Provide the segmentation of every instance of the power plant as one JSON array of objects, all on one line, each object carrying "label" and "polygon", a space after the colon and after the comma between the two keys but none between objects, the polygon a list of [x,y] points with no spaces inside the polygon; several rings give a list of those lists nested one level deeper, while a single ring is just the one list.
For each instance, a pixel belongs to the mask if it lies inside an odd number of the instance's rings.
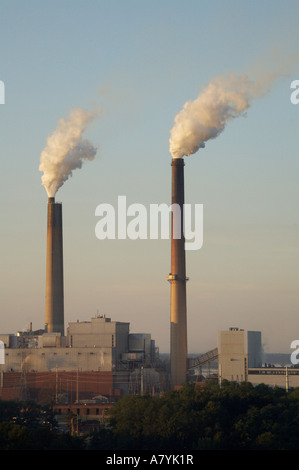
[{"label": "power plant", "polygon": [[56,203],[54,197],[48,197],[47,228],[47,247],[46,270],[46,285],[45,308],[45,331],[49,333],[60,333],[64,337],[64,291],[63,268],[63,238],[62,215],[62,203]]},{"label": "power plant", "polygon": [[[28,331],[11,334],[0,334],[0,347],[4,359],[0,364],[0,399],[29,398],[38,400],[47,390],[53,403],[54,395],[56,405],[77,404],[93,400],[113,400],[130,393],[159,395],[169,389],[177,389],[189,381],[199,381],[202,377],[202,367],[216,360],[220,368],[212,378],[217,381],[226,380],[262,381],[273,374],[261,366],[261,335],[257,332],[245,332],[234,328],[227,334],[221,334],[218,339],[218,347],[198,357],[188,358],[187,331],[186,264],[184,224],[185,201],[184,176],[184,157],[205,146],[205,141],[218,135],[224,128],[224,123],[247,108],[249,101],[242,95],[243,83],[241,79],[241,91],[233,95],[236,101],[231,103],[231,93],[226,104],[220,100],[220,108],[215,111],[215,96],[208,91],[209,101],[199,96],[194,105],[188,103],[176,118],[170,142],[171,164],[171,271],[167,278],[170,284],[170,368],[160,360],[158,349],[149,333],[130,333],[129,323],[114,321],[101,315],[86,321],[70,322],[65,330],[64,307],[63,240],[62,204],[55,202],[55,194],[72,173],[73,169],[81,168],[83,160],[92,161],[97,150],[81,137],[89,122],[94,118],[94,114],[78,109],[71,113],[67,122],[60,120],[57,131],[47,141],[47,145],[41,155],[40,170],[44,172],[42,182],[48,194],[47,213],[46,287],[45,292],[45,314],[44,329],[34,331],[31,327]],[[211,85],[213,92],[222,96],[222,88],[218,82]],[[205,118],[210,115],[210,107],[216,120],[214,124]],[[200,120],[202,125],[193,126],[193,119]],[[293,373],[292,378],[299,379],[299,374]],[[199,119],[198,109],[204,114]],[[187,117],[188,127],[183,123]]]},{"label": "power plant", "polygon": [[256,383],[287,384],[293,386],[298,383],[299,373],[295,370],[262,367],[261,335],[257,332],[245,332],[234,328],[227,334],[220,334],[218,341],[218,347],[197,357],[188,358],[187,349],[186,265],[184,239],[184,159],[175,157],[171,162],[172,174],[172,197],[171,272],[168,277],[171,286],[170,313],[170,372],[160,359],[158,348],[149,333],[130,333],[130,323],[114,321],[104,316],[96,316],[89,321],[71,322],[64,333],[62,204],[56,203],[54,197],[49,198],[47,208],[46,309],[44,330],[30,330],[13,334],[0,334],[0,343],[4,359],[0,364],[0,397],[4,400],[31,398],[38,401],[47,398],[48,402],[55,402],[55,409],[64,414],[75,408],[76,414],[85,413],[89,417],[93,412],[88,404],[94,403],[94,414],[98,416],[100,406],[106,407],[125,394],[153,394],[158,396],[166,390],[180,387],[187,381],[203,381],[202,369],[215,361],[219,367],[218,372],[208,377],[220,382],[224,380],[249,381]]},{"label": "power plant", "polygon": [[172,387],[183,385],[187,379],[187,329],[186,274],[185,248],[184,225],[184,160],[181,158],[173,158],[171,163],[172,169],[172,211],[171,234],[171,273],[167,276],[171,286],[170,315],[170,375]]},{"label": "power plant", "polygon": [[[33,331],[31,323],[29,330],[15,334],[0,334],[0,344],[2,348],[4,360],[0,365],[0,398],[5,399],[24,398],[24,396],[39,400],[46,390],[49,396],[58,395],[57,402],[71,403],[75,396],[77,400],[91,400],[96,396],[105,396],[107,400],[114,400],[128,393],[154,392],[159,393],[168,387],[167,380],[159,359],[158,349],[149,333],[130,333],[130,323],[114,321],[104,316],[97,316],[88,321],[68,323],[65,334],[64,315],[63,243],[62,204],[55,202],[55,197],[48,197],[47,210],[46,276],[45,297],[45,328]],[[59,380],[59,394],[56,388]]]}]

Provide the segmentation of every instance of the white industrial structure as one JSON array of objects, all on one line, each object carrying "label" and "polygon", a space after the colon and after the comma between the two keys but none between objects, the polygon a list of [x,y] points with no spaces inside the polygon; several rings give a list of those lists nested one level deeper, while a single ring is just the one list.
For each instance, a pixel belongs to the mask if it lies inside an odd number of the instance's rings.
[{"label": "white industrial structure", "polygon": [[188,358],[189,381],[195,381],[216,380],[221,386],[224,380],[238,383],[245,382],[249,382],[255,385],[262,384],[273,386],[283,387],[287,390],[291,388],[299,387],[299,368],[290,362],[290,363],[283,365],[265,363],[264,359],[265,355],[262,346],[262,335],[260,331],[249,331],[233,327],[228,330],[218,332],[218,347],[215,348],[199,356]]},{"label": "white industrial structure", "polygon": [[231,328],[227,331],[220,331],[218,334],[218,377],[220,385],[224,380],[239,382],[249,382],[255,385],[262,384],[282,387],[287,389],[299,386],[299,369],[291,365],[281,367],[270,367],[263,364],[262,336],[260,331],[248,331],[237,328]]},{"label": "white industrial structure", "polygon": [[146,365],[153,364],[157,358],[155,343],[150,334],[130,334],[129,330],[130,324],[126,322],[111,321],[111,319],[102,316],[93,318],[89,321],[68,323],[67,336],[63,337],[60,333],[46,333],[42,331],[21,333],[14,335],[0,335],[0,340],[5,344],[5,363],[0,365],[0,371],[51,371],[57,368],[65,370],[104,371],[112,371],[132,362]]},{"label": "white industrial structure", "polygon": [[219,375],[220,379],[224,379],[237,382],[246,381],[248,374],[248,368],[261,367],[262,365],[262,353],[261,332],[257,331],[247,331],[237,328],[231,328],[227,331],[220,331],[218,334],[218,359]]}]

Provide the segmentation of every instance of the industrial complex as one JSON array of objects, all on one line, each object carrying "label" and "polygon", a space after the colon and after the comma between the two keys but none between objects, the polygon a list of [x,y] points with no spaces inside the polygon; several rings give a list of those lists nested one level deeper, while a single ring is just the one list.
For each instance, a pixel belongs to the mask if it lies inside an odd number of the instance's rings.
[{"label": "industrial complex", "polygon": [[[5,346],[5,359],[1,365],[1,398],[20,398],[25,395],[39,400],[39,394],[45,395],[45,388],[48,388],[50,400],[58,393],[56,379],[59,383],[59,395],[63,402],[70,402],[75,399],[91,399],[95,396],[102,395],[110,400],[114,400],[127,393],[140,393],[140,371],[144,368],[144,376],[143,380],[144,392],[148,391],[149,386],[158,392],[162,380],[154,368],[159,369],[158,353],[150,334],[129,334],[129,323],[111,321],[111,319],[100,316],[88,321],[69,323],[66,336],[62,336],[60,332],[29,331],[20,332],[15,335],[0,335],[0,339]],[[54,376],[54,381],[49,387],[49,379]]]},{"label": "industrial complex", "polygon": [[[1,358],[0,365],[0,399],[21,399],[28,398],[49,403],[55,403],[61,412],[66,412],[73,405],[89,414],[101,415],[101,410],[125,394],[142,394],[149,393],[158,396],[166,390],[180,387],[188,381],[216,380],[221,384],[223,380],[242,382],[249,381],[255,384],[262,383],[284,387],[299,387],[299,369],[292,367],[264,367],[261,332],[230,328],[226,331],[219,331],[216,348],[198,357],[188,357],[187,340],[186,273],[182,210],[178,219],[172,211],[171,270],[167,278],[170,284],[170,366],[159,357],[159,350],[149,332],[131,333],[129,322],[118,322],[101,315],[86,321],[70,322],[65,329],[64,312],[62,205],[56,202],[54,197],[48,197],[45,317],[45,328],[37,331],[32,328],[15,334],[0,333]],[[175,157],[172,161],[172,203],[182,208],[184,203],[184,159]],[[202,368],[212,363],[216,365],[213,374],[203,375]],[[181,237],[174,236],[179,231]]]}]

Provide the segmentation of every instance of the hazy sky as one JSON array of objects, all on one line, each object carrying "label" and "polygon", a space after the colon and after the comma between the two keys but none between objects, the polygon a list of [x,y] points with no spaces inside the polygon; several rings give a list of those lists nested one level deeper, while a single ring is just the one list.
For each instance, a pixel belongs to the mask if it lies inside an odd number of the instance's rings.
[{"label": "hazy sky", "polygon": [[221,134],[193,155],[185,158],[186,203],[204,205],[204,244],[200,250],[187,252],[188,352],[204,352],[217,346],[217,332],[232,326],[261,331],[265,352],[290,352],[290,342],[299,338],[298,253],[298,177],[299,173],[298,140],[299,107],[290,103],[291,81],[299,79],[298,42],[299,1],[185,0],[72,0],[32,1],[0,0],[0,79],[5,83],[5,105],[0,105],[1,205],[1,333],[15,333],[33,324],[34,330],[44,326],[47,193],[41,184],[40,155],[59,118],[67,118],[70,108],[100,109],[101,113],[84,134],[98,149],[95,160],[84,164],[58,191],[55,199],[63,204],[65,304],[65,323],[78,320],[87,321],[97,314],[104,314],[113,320],[130,322],[132,332],[150,332],[162,352],[169,351],[170,287],[166,279],[170,269],[170,242],[166,240],[97,240],[95,208],[102,203],[110,203],[117,209],[117,196],[126,195],[128,204],[170,203],[171,163],[169,139],[175,116],[187,100],[194,100],[205,86],[218,75],[252,73],[280,68],[283,76],[274,82],[266,96],[252,102],[245,116],[232,120]]}]

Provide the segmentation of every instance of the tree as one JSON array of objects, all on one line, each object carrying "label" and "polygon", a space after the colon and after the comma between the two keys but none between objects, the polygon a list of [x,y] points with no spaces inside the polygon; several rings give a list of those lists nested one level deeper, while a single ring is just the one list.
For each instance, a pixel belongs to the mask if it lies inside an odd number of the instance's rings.
[{"label": "tree", "polygon": [[288,395],[283,389],[273,388],[261,385],[255,387],[249,383],[238,384],[233,382],[224,382],[221,388],[216,383],[206,383],[203,388],[192,384],[187,384],[178,391],[167,392],[160,398],[132,396],[120,400],[112,409],[110,413],[112,433],[116,448],[127,449],[185,450],[208,449],[299,449],[299,439],[297,431],[299,422],[299,393],[292,392]]}]

